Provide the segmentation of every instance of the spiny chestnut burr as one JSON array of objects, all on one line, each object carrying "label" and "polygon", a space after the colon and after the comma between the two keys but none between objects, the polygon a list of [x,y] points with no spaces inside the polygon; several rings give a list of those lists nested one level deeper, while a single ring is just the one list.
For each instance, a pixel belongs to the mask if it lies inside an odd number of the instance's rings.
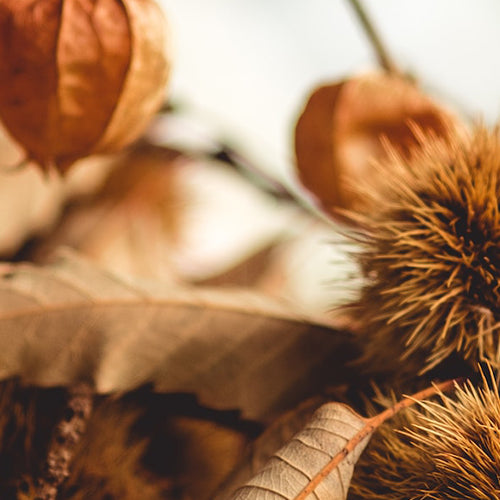
[{"label": "spiny chestnut burr", "polygon": [[500,400],[496,383],[486,383],[477,389],[471,382],[457,388],[455,394],[449,395],[440,394],[441,401],[426,401],[418,403],[418,407],[401,413],[378,429],[356,466],[348,498],[354,500],[499,500],[500,496]]},{"label": "spiny chestnut burr", "polygon": [[365,350],[363,362],[376,371],[386,371],[387,367],[424,372],[456,354],[475,368],[478,361],[488,361],[495,367],[500,367],[500,132],[478,127],[468,135],[456,134],[445,140],[422,137],[422,145],[408,160],[393,152],[391,161],[383,165],[386,181],[384,186],[366,190],[377,209],[353,216],[363,230],[360,235],[362,248],[357,258],[365,280],[358,298],[348,306],[359,327]]}]

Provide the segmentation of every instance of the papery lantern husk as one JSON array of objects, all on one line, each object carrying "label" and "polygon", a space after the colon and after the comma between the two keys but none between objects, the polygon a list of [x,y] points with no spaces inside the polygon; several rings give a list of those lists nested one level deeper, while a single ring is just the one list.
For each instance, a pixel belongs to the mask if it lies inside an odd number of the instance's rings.
[{"label": "papery lantern husk", "polygon": [[45,171],[52,167],[64,172],[78,159],[92,154],[115,152],[136,139],[142,132],[163,101],[169,69],[169,63],[166,54],[166,37],[165,22],[160,7],[152,0],[65,0],[0,0],[0,117],[8,131],[24,148],[28,159],[38,163]]},{"label": "papery lantern husk", "polygon": [[334,215],[339,208],[355,211],[369,210],[368,203],[356,186],[378,182],[376,170],[373,165],[374,160],[380,162],[388,155],[387,144],[405,157],[410,157],[413,149],[419,145],[419,137],[429,134],[439,137],[447,137],[453,122],[451,116],[424,94],[414,85],[401,77],[375,73],[320,86],[312,93],[296,125],[295,136],[296,163],[301,182],[316,198],[323,209]]}]

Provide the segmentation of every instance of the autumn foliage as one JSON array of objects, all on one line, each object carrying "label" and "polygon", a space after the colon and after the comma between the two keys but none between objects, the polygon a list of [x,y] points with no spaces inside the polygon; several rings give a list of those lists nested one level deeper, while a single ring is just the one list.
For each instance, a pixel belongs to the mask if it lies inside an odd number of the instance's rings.
[{"label": "autumn foliage", "polygon": [[[422,89],[417,79],[406,76],[390,59],[358,0],[350,0],[378,53],[383,69],[315,84],[305,102],[298,103],[294,126],[293,189],[273,178],[237,148],[215,136],[200,137],[184,123],[189,113],[167,101],[166,85],[170,71],[170,44],[162,9],[154,0],[0,0],[0,158],[15,168],[0,172],[0,208],[6,207],[0,242],[0,498],[26,499],[307,500],[499,498],[500,402],[497,377],[500,360],[500,148],[499,131],[469,122]],[[174,146],[172,127],[192,140]]]}]

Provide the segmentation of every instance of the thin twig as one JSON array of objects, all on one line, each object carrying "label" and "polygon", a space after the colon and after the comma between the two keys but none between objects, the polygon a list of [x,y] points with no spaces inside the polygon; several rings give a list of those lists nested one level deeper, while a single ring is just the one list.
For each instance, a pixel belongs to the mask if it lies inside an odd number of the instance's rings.
[{"label": "thin twig", "polygon": [[374,417],[366,419],[366,425],[355,435],[349,441],[342,450],[338,453],[320,470],[293,500],[305,500],[330,473],[368,436],[387,420],[391,418],[400,411],[411,406],[418,401],[422,401],[434,395],[449,391],[463,381],[460,379],[453,379],[434,385],[411,396],[407,396],[396,404]]},{"label": "thin twig", "polygon": [[58,424],[55,429],[50,443],[44,470],[36,483],[35,500],[56,500],[59,488],[69,475],[69,466],[81,437],[85,431],[87,423],[91,413],[93,400],[93,391],[88,384],[82,383],[70,389],[68,401],[62,420]]},{"label": "thin twig", "polygon": [[[178,151],[179,155],[191,158],[205,160],[215,160],[222,163],[242,176],[261,191],[279,201],[288,202],[295,204],[307,212],[311,213],[316,216],[318,215],[305,199],[298,194],[270,175],[266,173],[264,169],[260,167],[231,146],[222,141],[214,141],[215,148],[204,151],[198,150],[194,151],[184,148]],[[135,143],[130,152],[144,154],[160,154],[173,151],[167,146],[153,143],[146,138]]]},{"label": "thin twig", "polygon": [[285,186],[247,158],[227,144],[220,142],[216,151],[209,153],[209,157],[226,164],[234,169],[241,174],[248,178],[253,178],[254,184],[259,183],[262,189],[274,197],[280,200],[303,203],[297,199],[297,195],[293,193]]},{"label": "thin twig", "polygon": [[[315,218],[319,219],[328,224],[332,223],[331,219],[308,199],[306,195],[301,194],[300,185],[295,189],[293,184],[283,183],[267,172],[265,168],[259,165],[240,151],[231,145],[232,142],[209,136],[210,146],[201,148],[177,147],[176,149],[180,156],[203,160],[215,160],[222,163],[236,172],[262,192],[280,202],[287,202],[294,205]],[[161,154],[162,150],[171,151],[171,147],[156,143],[146,136],[132,145],[130,152]],[[175,102],[166,102],[159,113],[164,115],[181,116],[185,111],[186,106]]]},{"label": "thin twig", "polygon": [[400,71],[389,53],[373,23],[359,0],[349,0],[350,3],[358,17],[359,20],[363,28],[373,47],[380,65],[387,73],[398,75],[402,73]]}]

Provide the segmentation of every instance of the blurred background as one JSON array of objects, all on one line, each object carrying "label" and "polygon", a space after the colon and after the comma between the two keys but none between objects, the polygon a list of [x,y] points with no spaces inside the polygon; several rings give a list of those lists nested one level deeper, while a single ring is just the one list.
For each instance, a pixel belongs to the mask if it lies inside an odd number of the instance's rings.
[{"label": "blurred background", "polygon": [[[236,145],[257,163],[283,180],[289,180],[292,164],[292,133],[295,120],[309,92],[319,83],[376,68],[376,61],[371,47],[347,0],[160,0],[171,26],[174,59],[171,89],[171,99],[194,116],[196,122]],[[500,60],[496,51],[500,44],[500,3],[496,0],[419,0],[364,0],[363,4],[374,21],[397,63],[404,70],[413,73],[430,93],[473,117],[480,117],[490,124],[496,122],[500,109]]]},{"label": "blurred background", "polygon": [[[321,84],[377,69],[376,56],[348,0],[160,0],[170,26],[172,70],[168,93],[175,113],[160,113],[147,134],[148,149],[137,148],[121,160],[83,159],[64,180],[54,176],[47,178],[34,167],[0,171],[0,257],[42,261],[60,246],[69,246],[115,273],[176,283],[243,286],[291,300],[297,308],[324,313],[359,288],[358,271],[345,251],[345,230],[285,196],[274,185],[256,182],[256,178],[272,177],[296,193],[301,189],[294,177],[293,134],[296,120],[311,92]],[[362,1],[400,69],[415,76],[428,93],[468,117],[495,123],[500,111],[500,59],[496,53],[500,43],[500,3],[496,0],[376,0]],[[0,131],[0,149],[3,165],[15,165],[23,155]],[[220,161],[219,151],[237,151],[240,163]]]}]

